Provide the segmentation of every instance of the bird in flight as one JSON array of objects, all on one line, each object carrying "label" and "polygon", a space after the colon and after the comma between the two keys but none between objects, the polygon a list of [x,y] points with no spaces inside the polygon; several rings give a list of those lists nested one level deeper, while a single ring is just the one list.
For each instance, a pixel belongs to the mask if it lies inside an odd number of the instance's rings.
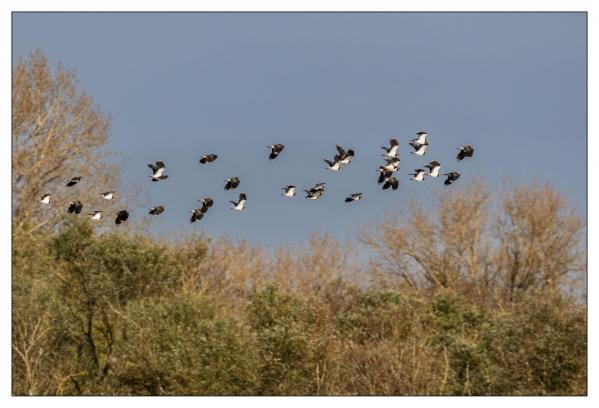
[{"label": "bird in flight", "polygon": [[153,182],[164,180],[169,177],[163,173],[166,169],[164,162],[160,161],[156,161],[155,165],[151,164],[147,164],[152,170],[154,175],[150,176]]},{"label": "bird in flight", "polygon": [[115,195],[115,191],[107,191],[109,192],[104,192],[100,194],[101,197],[107,200],[111,200],[113,199]]},{"label": "bird in flight", "polygon": [[429,164],[423,166],[429,169],[429,173],[426,175],[428,176],[436,178],[439,176],[439,172],[441,167],[440,162],[432,160]]},{"label": "bird in flight", "polygon": [[162,206],[159,206],[155,207],[151,207],[148,212],[148,214],[155,216],[157,216],[164,212],[165,210],[166,209]]},{"label": "bird in flight", "polygon": [[243,210],[246,202],[246,194],[242,192],[242,193],[239,194],[239,197],[237,202],[233,201],[229,201],[235,206],[232,208],[233,210],[242,211]]},{"label": "bird in flight", "polygon": [[278,157],[278,156],[283,150],[285,146],[282,144],[275,144],[273,145],[268,145],[267,147],[271,149],[271,152],[269,156],[269,160],[272,160]]},{"label": "bird in flight", "polygon": [[225,190],[229,190],[234,189],[238,187],[240,183],[240,178],[238,177],[231,177],[224,180],[227,182],[224,188]]},{"label": "bird in flight", "polygon": [[67,210],[69,212],[67,213],[76,214],[80,214],[82,210],[83,206],[84,205],[80,202],[82,201],[71,201],[73,202],[69,202],[69,206]]},{"label": "bird in flight", "polygon": [[355,201],[362,199],[362,193],[355,193],[345,198],[345,202],[347,203]]},{"label": "bird in flight", "polygon": [[334,158],[334,162],[338,162],[341,164],[350,164],[352,159],[354,155],[354,150],[351,148],[346,151],[338,144],[336,146],[338,153]]},{"label": "bird in flight", "polygon": [[471,145],[461,146],[460,148],[457,156],[457,160],[460,161],[464,159],[465,158],[470,158],[473,156],[474,150]]},{"label": "bird in flight", "polygon": [[218,155],[214,154],[210,154],[206,155],[203,155],[201,159],[200,158],[199,163],[204,164],[208,163],[212,163],[214,161],[218,158]]},{"label": "bird in flight", "polygon": [[307,194],[306,199],[315,200],[319,199],[324,194],[325,188],[325,184],[327,183],[317,183],[316,185],[309,190],[304,190]]},{"label": "bird in flight", "polygon": [[414,171],[416,172],[409,175],[414,176],[410,179],[418,182],[422,182],[424,178],[425,173],[426,172],[422,169],[419,168]]},{"label": "bird in flight", "polygon": [[94,212],[89,214],[90,218],[93,220],[101,220],[102,218],[103,211],[96,211],[98,210],[94,211]]},{"label": "bird in flight", "polygon": [[295,186],[291,185],[289,185],[280,189],[284,190],[283,195],[287,197],[293,197],[296,195],[295,190]]},{"label": "bird in flight", "polygon": [[114,223],[118,225],[128,220],[129,215],[129,212],[126,210],[121,210],[117,212],[117,216]]},{"label": "bird in flight", "polygon": [[386,153],[382,155],[384,156],[391,157],[398,157],[398,152],[399,144],[397,140],[398,139],[392,138],[390,140],[390,147],[381,146],[381,147]]},{"label": "bird in flight", "polygon": [[203,202],[202,203],[202,207],[200,208],[200,212],[203,214],[207,212],[208,210],[214,203],[213,199],[210,197],[208,197],[197,201]]},{"label": "bird in flight", "polygon": [[450,172],[443,175],[447,176],[447,178],[444,182],[445,185],[450,185],[456,181],[460,176],[461,175],[457,172]]},{"label": "bird in flight", "polygon": [[73,177],[68,181],[66,185],[67,187],[71,187],[75,185],[81,181],[82,177]]},{"label": "bird in flight", "polygon": [[50,200],[51,194],[43,194],[39,201],[43,204],[50,204]]}]

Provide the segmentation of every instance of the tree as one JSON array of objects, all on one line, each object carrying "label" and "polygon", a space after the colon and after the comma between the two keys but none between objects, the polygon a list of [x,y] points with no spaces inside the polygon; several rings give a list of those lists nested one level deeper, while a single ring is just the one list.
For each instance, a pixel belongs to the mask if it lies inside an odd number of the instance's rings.
[{"label": "tree", "polygon": [[559,193],[549,186],[532,184],[526,187],[516,187],[504,196],[502,204],[503,212],[496,224],[497,236],[500,242],[496,260],[504,290],[508,298],[512,299],[516,294],[532,289],[554,292],[559,288],[563,288],[569,275],[575,277],[586,271],[585,254],[584,249],[581,245],[581,233],[582,224],[573,207],[569,205]]},{"label": "tree", "polygon": [[378,256],[378,268],[388,275],[398,277],[400,282],[414,289],[454,288],[460,286],[469,290],[479,289],[483,290],[491,278],[489,259],[488,220],[486,209],[489,195],[481,183],[475,183],[464,189],[448,191],[438,195],[436,208],[426,210],[416,203],[412,204],[409,215],[405,217],[398,217],[397,223],[384,222],[363,235],[363,241],[375,250]]},{"label": "tree", "polygon": [[[92,98],[79,90],[75,74],[59,65],[53,73],[47,59],[41,51],[35,51],[25,60],[20,60],[13,70],[12,83],[12,162],[13,223],[17,227],[23,227],[30,232],[39,228],[52,228],[56,226],[62,215],[66,213],[66,202],[80,199],[84,204],[98,202],[100,192],[116,189],[118,181],[116,164],[108,164],[106,160],[110,155],[104,148],[108,140],[111,124],[109,118],[94,106]],[[38,202],[40,196],[47,193],[53,194],[53,202],[48,208]],[[79,185],[69,188],[65,187],[65,182],[76,175],[83,178]],[[115,204],[115,200],[109,203],[103,203],[104,210]]]},{"label": "tree", "polygon": [[[540,290],[549,293],[565,289],[569,278],[577,278],[586,271],[585,254],[580,235],[582,223],[575,211],[554,188],[548,185],[539,186],[535,184],[513,188],[504,193],[500,203],[489,203],[489,194],[481,184],[475,183],[463,188],[445,192],[439,195],[436,207],[426,211],[420,205],[413,205],[407,217],[398,217],[397,223],[385,222],[364,234],[363,240],[374,249],[378,256],[373,271],[383,271],[386,275],[398,278],[399,283],[418,289],[456,289],[480,298],[512,301],[516,294],[531,290]],[[492,215],[487,210],[488,205],[494,205]]]}]

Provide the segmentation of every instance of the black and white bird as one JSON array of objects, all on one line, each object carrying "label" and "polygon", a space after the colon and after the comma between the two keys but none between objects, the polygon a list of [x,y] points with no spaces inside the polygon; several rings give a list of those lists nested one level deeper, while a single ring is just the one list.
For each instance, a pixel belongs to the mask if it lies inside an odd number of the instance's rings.
[{"label": "black and white bird", "polygon": [[355,193],[345,198],[345,202],[347,203],[359,200],[362,198],[363,193]]},{"label": "black and white bird", "polygon": [[50,200],[51,194],[43,194],[39,201],[43,204],[50,204]]},{"label": "black and white bird", "polygon": [[332,161],[325,159],[324,160],[328,166],[327,168],[330,170],[335,171],[339,171],[341,168],[341,163],[337,161]]},{"label": "black and white bird", "polygon": [[474,150],[471,145],[467,145],[460,147],[459,152],[457,156],[457,160],[460,161],[464,159],[465,158],[470,158],[473,156]]},{"label": "black and white bird", "polygon": [[77,176],[79,177],[74,177],[69,180],[66,185],[67,187],[71,187],[75,185],[79,182],[81,181],[82,177]]},{"label": "black and white bird", "polygon": [[450,172],[443,175],[447,176],[447,178],[444,182],[445,185],[449,185],[455,182],[460,176],[461,175],[457,172]]},{"label": "black and white bird", "polygon": [[214,161],[218,158],[218,155],[214,154],[206,154],[208,155],[203,155],[202,157],[199,161],[199,163],[204,164],[208,163],[212,163]]},{"label": "black and white bird", "polygon": [[129,216],[129,212],[126,210],[121,210],[117,212],[117,216],[115,220],[115,224],[120,224],[123,222],[127,221],[127,220]]},{"label": "black and white bird", "polygon": [[354,151],[351,147],[347,151],[342,148],[338,143],[336,146],[338,153],[334,158],[334,161],[339,163],[342,164],[350,164],[352,159],[354,156]]},{"label": "black and white bird", "polygon": [[154,175],[150,176],[153,182],[164,180],[169,177],[163,173],[166,169],[164,162],[160,161],[156,161],[155,165],[153,164],[148,164],[148,168],[149,166],[152,170]]},{"label": "black and white bird", "polygon": [[203,217],[205,213],[203,213],[201,212],[201,208],[197,208],[193,210],[191,210],[191,214],[192,213],[190,220],[190,223],[201,220]]},{"label": "black and white bird", "polygon": [[233,210],[242,211],[243,210],[247,199],[246,194],[242,192],[242,193],[239,194],[239,197],[237,202],[233,201],[229,201],[235,206],[232,208]]},{"label": "black and white bird", "polygon": [[325,184],[327,183],[317,183],[315,186],[308,190],[303,189],[307,194],[306,199],[316,200],[320,198],[324,194],[325,188]]},{"label": "black and white bird", "polygon": [[155,207],[151,207],[148,212],[149,215],[157,216],[164,212],[165,210],[166,209],[162,206],[157,206]]},{"label": "black and white bird", "polygon": [[229,190],[234,189],[238,187],[240,183],[240,178],[238,177],[231,177],[224,180],[228,183],[226,183],[224,188],[225,190]]},{"label": "black and white bird", "polygon": [[391,177],[386,178],[383,184],[383,190],[389,189],[390,187],[394,190],[398,190],[397,189],[399,185],[399,181],[395,176],[391,176]]},{"label": "black and white bird", "polygon": [[82,201],[71,201],[73,202],[69,202],[69,206],[67,210],[68,212],[69,213],[76,214],[80,214],[82,210],[83,206],[81,202]]},{"label": "black and white bird", "polygon": [[400,161],[399,157],[389,157],[384,159],[387,163],[378,169],[382,169],[386,171],[399,171],[399,165]]},{"label": "black and white bird", "polygon": [[432,160],[429,164],[423,166],[429,169],[429,173],[425,175],[436,178],[439,176],[439,172],[441,168],[441,164],[437,161]]},{"label": "black and white bird", "polygon": [[304,190],[307,194],[305,198],[308,199],[313,200],[317,200],[321,198],[324,193],[324,190]]},{"label": "black and white bird", "polygon": [[115,191],[107,191],[109,192],[104,192],[100,194],[101,197],[107,200],[111,200],[113,199],[115,195]]},{"label": "black and white bird", "polygon": [[424,178],[425,172],[425,170],[419,168],[413,171],[415,172],[408,175],[412,176],[411,179],[412,180],[422,182]]},{"label": "black and white bird", "polygon": [[287,197],[294,197],[296,194],[295,190],[295,186],[291,185],[289,185],[280,189],[284,190],[285,191],[281,194]]},{"label": "black and white bird", "polygon": [[412,146],[415,150],[410,153],[421,156],[425,155],[426,151],[426,149],[429,143],[424,141],[423,145],[413,141],[410,141],[410,146]]},{"label": "black and white bird", "polygon": [[416,133],[417,138],[411,140],[411,142],[414,142],[415,144],[422,145],[426,143],[427,143],[427,139],[428,133],[424,131],[420,131]]},{"label": "black and white bird", "polygon": [[283,150],[285,146],[282,144],[276,144],[272,145],[268,145],[267,147],[271,149],[271,152],[269,156],[269,160],[272,160],[276,158]]},{"label": "black and white bird", "polygon": [[203,202],[202,203],[202,206],[200,210],[201,213],[203,214],[207,212],[209,208],[213,206],[214,202],[212,198],[210,197],[208,197],[197,201]]},{"label": "black and white bird", "polygon": [[94,211],[94,212],[89,214],[90,218],[93,220],[101,220],[102,218],[103,211]]},{"label": "black and white bird", "polygon": [[386,153],[382,155],[384,156],[391,157],[396,157],[398,156],[398,152],[399,144],[397,140],[398,139],[392,138],[390,140],[390,147],[381,146],[381,147]]},{"label": "black and white bird", "polygon": [[393,176],[393,171],[389,171],[385,170],[381,167],[378,171],[380,172],[380,174],[378,178],[378,184],[384,183],[387,180],[391,177]]}]

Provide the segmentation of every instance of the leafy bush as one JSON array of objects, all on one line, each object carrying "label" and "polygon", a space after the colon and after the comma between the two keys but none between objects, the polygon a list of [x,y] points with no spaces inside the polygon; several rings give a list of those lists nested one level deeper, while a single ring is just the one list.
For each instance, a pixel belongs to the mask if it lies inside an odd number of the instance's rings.
[{"label": "leafy bush", "polygon": [[250,395],[254,393],[257,377],[257,352],[253,337],[246,327],[228,314],[211,299],[201,295],[178,295],[174,297],[142,299],[130,303],[123,313],[124,319],[120,328],[122,340],[117,347],[114,370],[120,393],[160,395]]}]

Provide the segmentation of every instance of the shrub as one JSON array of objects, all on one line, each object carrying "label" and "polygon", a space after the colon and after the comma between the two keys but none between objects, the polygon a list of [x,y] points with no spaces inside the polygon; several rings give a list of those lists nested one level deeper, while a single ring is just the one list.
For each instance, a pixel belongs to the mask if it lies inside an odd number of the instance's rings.
[{"label": "shrub", "polygon": [[117,348],[114,369],[119,393],[161,395],[252,395],[255,391],[257,372],[257,354],[254,340],[246,327],[229,315],[210,298],[200,295],[178,295],[173,297],[141,299],[130,303],[124,311],[121,329],[122,340]]}]

